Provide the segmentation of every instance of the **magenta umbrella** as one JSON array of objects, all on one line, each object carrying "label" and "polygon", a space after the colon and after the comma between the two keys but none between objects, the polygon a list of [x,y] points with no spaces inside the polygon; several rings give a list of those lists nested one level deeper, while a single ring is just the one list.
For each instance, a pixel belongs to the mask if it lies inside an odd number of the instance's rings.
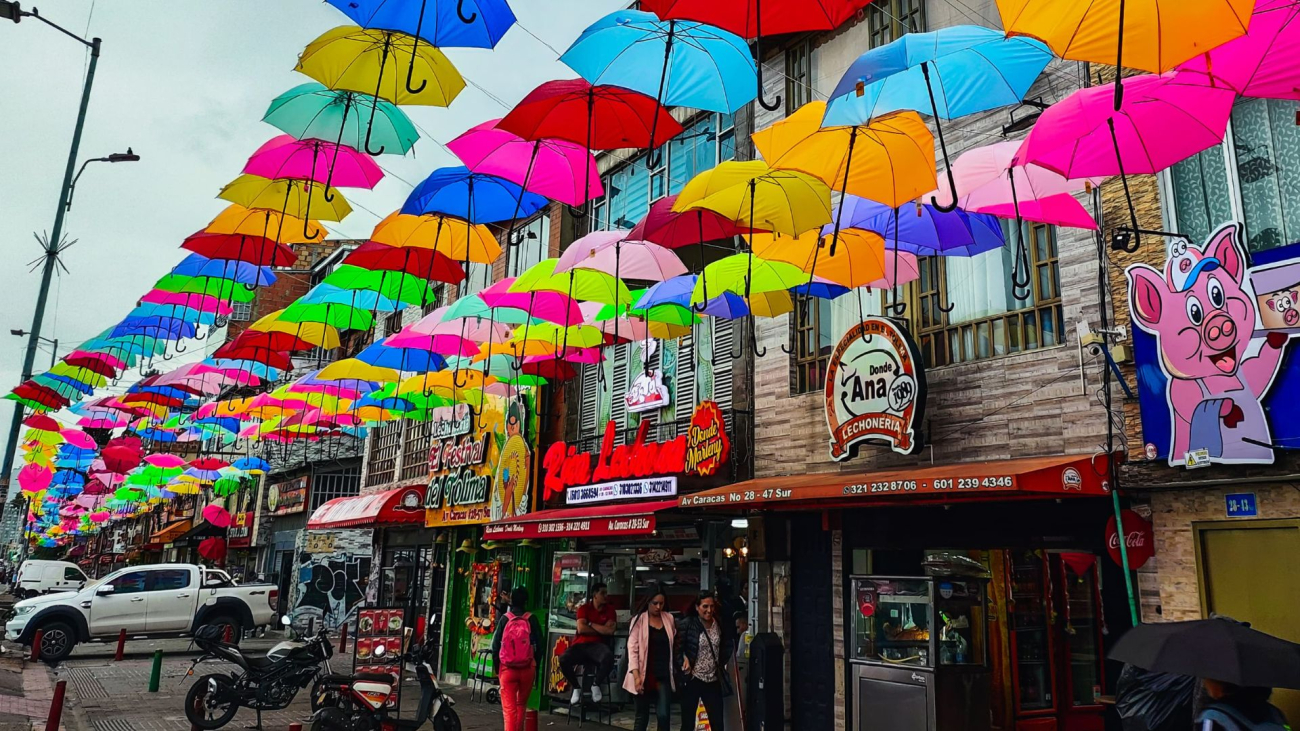
[{"label": "magenta umbrella", "polygon": [[280,135],[269,140],[256,150],[243,168],[243,172],[271,179],[284,178],[309,180],[326,186],[353,187],[372,189],[383,176],[383,172],[371,158],[350,147],[316,139],[298,140],[289,135]]},{"label": "magenta umbrella", "polygon": [[1228,88],[1245,97],[1300,100],[1300,15],[1300,8],[1294,0],[1258,0],[1247,33],[1175,67],[1175,82],[1219,88]]},{"label": "magenta umbrella", "polygon": [[[1115,110],[1113,83],[1079,90],[1044,111],[1013,160],[1018,165],[1037,164],[1068,178],[1120,175],[1130,215],[1131,229],[1119,232],[1118,244],[1127,250],[1136,251],[1142,233],[1165,234],[1140,230],[1128,186],[1127,173],[1153,174],[1222,142],[1235,97],[1232,91],[1169,82],[1173,75],[1153,75],[1128,78],[1121,106]],[[1122,239],[1131,234],[1131,243]]]},{"label": "magenta umbrella", "polygon": [[22,491],[26,493],[36,493],[47,488],[53,477],[53,471],[49,468],[32,463],[26,465],[19,470],[17,479]]},{"label": "magenta umbrella", "polygon": [[564,293],[547,290],[539,290],[531,292],[508,292],[509,288],[514,282],[516,278],[506,278],[477,293],[489,308],[507,307],[525,311],[532,317],[564,326],[580,325],[584,319],[576,301]]},{"label": "magenta umbrella", "polygon": [[225,528],[230,526],[231,522],[231,514],[224,508],[218,505],[210,504],[203,509],[202,514],[203,519],[214,526],[220,528]]},{"label": "magenta umbrella", "polygon": [[551,138],[529,141],[497,127],[498,120],[490,120],[473,127],[446,145],[472,172],[494,175],[518,184],[526,190],[574,206],[578,206],[604,193],[595,160],[587,148],[566,140]]}]

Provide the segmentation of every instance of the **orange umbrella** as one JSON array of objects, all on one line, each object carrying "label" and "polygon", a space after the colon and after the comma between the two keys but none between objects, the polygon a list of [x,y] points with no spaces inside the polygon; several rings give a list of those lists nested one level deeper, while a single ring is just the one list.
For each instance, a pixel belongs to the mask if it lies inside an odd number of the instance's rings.
[{"label": "orange umbrella", "polygon": [[280,243],[306,243],[322,239],[327,231],[318,221],[308,221],[273,210],[259,209],[251,209],[238,205],[231,205],[224,210],[203,230],[208,233],[227,234],[271,238]]},{"label": "orange umbrella", "polygon": [[[754,254],[764,259],[789,263],[811,274],[815,267],[817,276],[848,288],[872,285],[886,275],[885,242],[879,234],[861,229],[841,230],[839,237],[842,246],[831,249],[832,235],[822,235],[820,230],[811,231],[797,237],[791,237],[778,234],[754,234],[752,243]],[[819,249],[834,250],[834,254],[820,253]]]},{"label": "orange umbrella", "polygon": [[486,226],[469,224],[464,220],[436,214],[422,215],[412,215],[395,212],[378,223],[370,237],[374,241],[396,247],[411,247],[435,250],[455,260],[484,264],[491,264],[501,255],[501,246]]}]

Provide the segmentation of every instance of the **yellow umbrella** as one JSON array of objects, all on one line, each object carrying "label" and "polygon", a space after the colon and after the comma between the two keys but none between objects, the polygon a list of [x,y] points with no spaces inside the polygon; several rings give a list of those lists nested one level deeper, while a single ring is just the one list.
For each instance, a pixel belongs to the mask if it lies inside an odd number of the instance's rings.
[{"label": "yellow umbrella", "polygon": [[1119,0],[996,0],[1006,35],[1027,35],[1043,41],[1058,56],[1071,60],[1110,64],[1157,73],[1162,73],[1246,33],[1256,4],[1255,0],[1146,0],[1142,2]]},{"label": "yellow umbrella", "polygon": [[473,388],[480,388],[486,383],[481,371],[467,369],[432,372],[404,379],[400,383],[397,390],[397,395],[419,391],[427,392],[436,391],[448,392]]},{"label": "yellow umbrella", "polygon": [[846,287],[853,288],[869,285],[886,276],[885,241],[878,233],[853,228],[840,231],[838,249],[831,246],[833,235],[822,235],[820,230],[809,232],[797,238],[768,234],[756,234],[751,238],[754,254],[766,260],[789,263],[809,273]]},{"label": "yellow umbrella", "polygon": [[933,135],[917,113],[909,111],[891,114],[875,119],[868,125],[822,127],[821,122],[826,110],[826,101],[807,103],[790,116],[754,133],[752,138],[757,150],[772,168],[800,171],[816,177],[836,190],[897,207],[937,188],[936,166]]},{"label": "yellow umbrella", "polygon": [[[347,25],[338,27],[324,33],[305,48],[295,69],[331,89],[351,91],[386,99],[398,105],[448,106],[465,86],[465,81],[455,67],[440,50],[405,33]],[[399,59],[409,62],[411,69],[410,79],[421,79],[425,82],[415,93],[408,89],[408,74],[398,68]]]},{"label": "yellow umbrella", "polygon": [[244,173],[224,187],[217,197],[246,208],[276,211],[303,219],[309,211],[314,211],[318,220],[341,221],[353,210],[336,188],[294,179],[270,179]]},{"label": "yellow umbrella", "polygon": [[543,355],[547,356],[554,355],[559,351],[560,345],[530,338],[528,341],[515,340],[499,343],[482,344],[479,353],[472,358],[472,362],[480,362],[493,356],[503,355],[518,358]]},{"label": "yellow umbrella", "polygon": [[551,322],[542,322],[515,328],[508,342],[526,342],[537,341],[557,345],[563,343],[569,347],[588,348],[603,345],[604,339],[601,330],[590,325],[577,325],[566,327]]},{"label": "yellow umbrella", "polygon": [[205,228],[205,232],[214,233],[269,237],[283,243],[306,243],[319,240],[327,233],[318,221],[308,221],[276,211],[261,209],[252,209],[232,204],[223,211]]},{"label": "yellow umbrella", "polygon": [[326,349],[332,349],[340,346],[339,330],[325,323],[313,322],[303,322],[297,323],[280,320],[279,317],[283,310],[278,310],[263,317],[250,326],[250,330],[270,333],[275,332],[287,334],[312,345]]},{"label": "yellow umbrella", "polygon": [[348,358],[329,364],[317,374],[316,379],[321,380],[348,380],[382,382],[397,382],[401,378],[399,372],[395,369],[376,366],[364,362],[354,358]]},{"label": "yellow umbrella", "polygon": [[761,161],[728,161],[698,175],[686,184],[673,205],[675,212],[698,209],[711,210],[753,230],[782,232],[793,236],[831,222],[830,188],[822,181],[804,172],[788,170],[774,170]]},{"label": "yellow umbrella", "polygon": [[412,247],[434,250],[456,260],[485,264],[492,264],[501,254],[501,246],[488,228],[482,225],[470,225],[467,221],[440,215],[411,215],[394,212],[381,221],[375,228],[370,240],[396,247]]}]

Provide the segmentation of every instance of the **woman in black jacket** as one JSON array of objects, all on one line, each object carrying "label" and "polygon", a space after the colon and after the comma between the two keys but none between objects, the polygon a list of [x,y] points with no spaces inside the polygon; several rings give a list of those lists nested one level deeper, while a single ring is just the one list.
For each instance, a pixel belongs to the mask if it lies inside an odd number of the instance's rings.
[{"label": "woman in black jacket", "polygon": [[713,731],[724,731],[725,717],[724,697],[730,695],[731,689],[726,674],[735,641],[733,624],[718,619],[719,602],[712,592],[704,592],[698,596],[695,606],[697,615],[678,622],[674,654],[674,666],[679,675],[677,686],[681,699],[682,731],[692,731],[695,726],[695,717],[698,704],[703,701]]}]

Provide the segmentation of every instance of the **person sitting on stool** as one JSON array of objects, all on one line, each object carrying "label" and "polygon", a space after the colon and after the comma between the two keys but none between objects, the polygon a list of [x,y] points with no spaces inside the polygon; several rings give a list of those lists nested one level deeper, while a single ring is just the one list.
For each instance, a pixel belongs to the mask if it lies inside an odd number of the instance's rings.
[{"label": "person sitting on stool", "polygon": [[572,688],[571,704],[578,704],[584,689],[575,674],[575,667],[580,665],[590,672],[594,667],[595,673],[589,673],[593,684],[590,689],[593,701],[600,702],[603,696],[599,687],[612,672],[615,658],[609,644],[616,627],[616,612],[608,602],[606,584],[597,583],[593,585],[591,600],[578,607],[576,637],[560,658],[559,664],[562,674]]}]

